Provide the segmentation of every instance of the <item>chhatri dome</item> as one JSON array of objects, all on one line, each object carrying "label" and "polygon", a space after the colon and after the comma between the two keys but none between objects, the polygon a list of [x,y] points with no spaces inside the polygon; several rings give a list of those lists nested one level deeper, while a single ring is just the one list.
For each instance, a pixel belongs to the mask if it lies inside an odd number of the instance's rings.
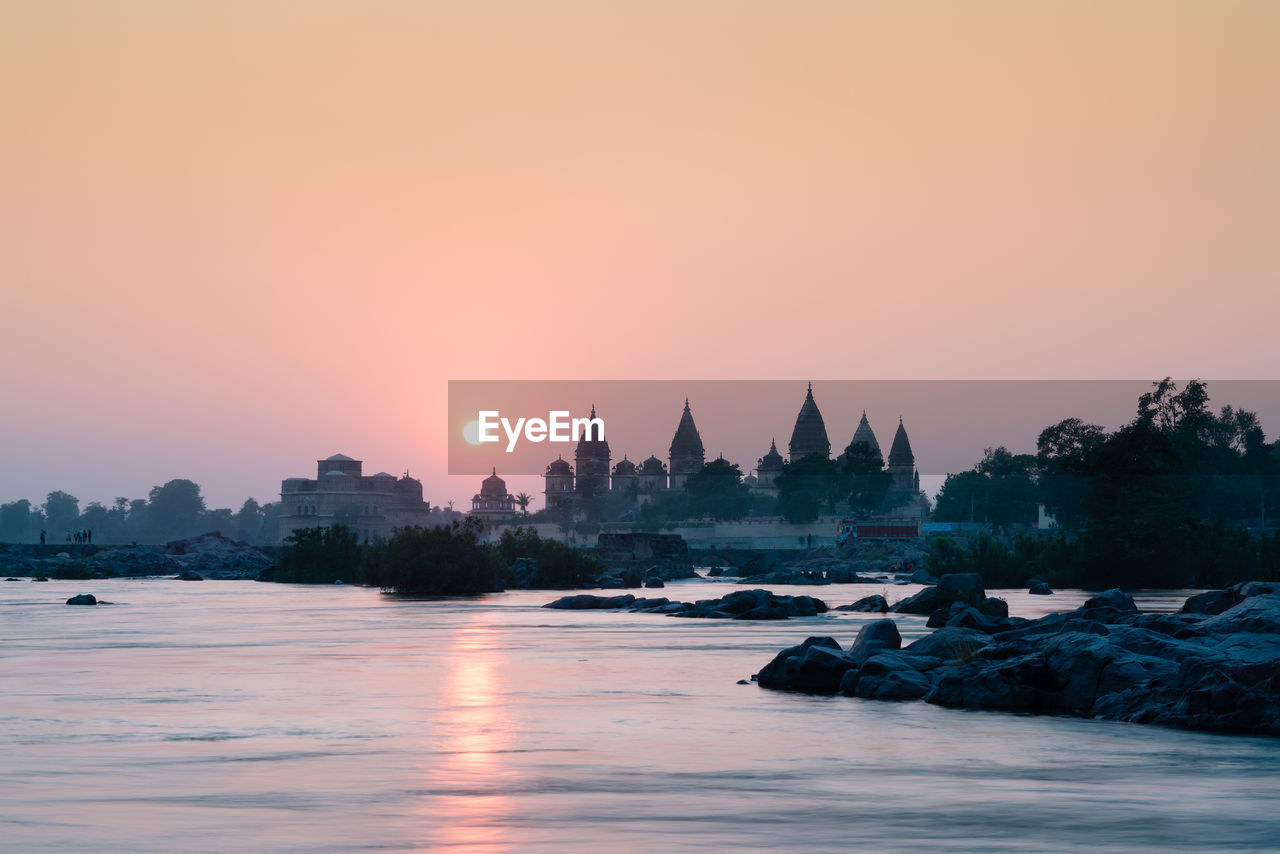
[{"label": "chhatri dome", "polygon": [[823,419],[814,399],[812,391],[812,384],[809,383],[807,394],[796,420],[789,446],[789,456],[792,463],[815,453],[828,460],[830,453],[830,444]]},{"label": "chhatri dome", "polygon": [[763,457],[758,460],[757,470],[761,472],[768,472],[781,471],[784,464],[783,458],[776,448],[776,440],[771,440],[771,445],[769,450]]},{"label": "chhatri dome", "polygon": [[865,409],[864,409],[859,423],[854,433],[850,444],[863,443],[867,445],[877,453],[882,453],[875,435],[869,423]]}]

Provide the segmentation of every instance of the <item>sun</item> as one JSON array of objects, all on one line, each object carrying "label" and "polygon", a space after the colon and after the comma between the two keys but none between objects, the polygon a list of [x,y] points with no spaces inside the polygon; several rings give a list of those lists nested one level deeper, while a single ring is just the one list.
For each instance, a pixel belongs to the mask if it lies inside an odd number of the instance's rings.
[{"label": "sun", "polygon": [[473,420],[464,425],[462,432],[464,440],[471,445],[479,445],[479,426],[478,421]]}]

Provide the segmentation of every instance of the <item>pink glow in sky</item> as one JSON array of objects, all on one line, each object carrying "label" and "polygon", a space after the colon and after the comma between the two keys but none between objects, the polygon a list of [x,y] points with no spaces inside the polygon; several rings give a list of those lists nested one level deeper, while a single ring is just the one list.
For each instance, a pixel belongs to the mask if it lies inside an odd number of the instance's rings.
[{"label": "pink glow in sky", "polygon": [[1275,230],[1280,218],[1280,4],[1265,2],[600,3],[596,2],[0,2],[0,282],[4,292],[0,502],[65,488],[85,501],[139,496],[172,476],[199,481],[213,507],[275,498],[281,477],[311,474],[315,459],[340,451],[368,461],[368,470],[413,471],[433,502],[468,498],[477,485],[445,475],[446,383],[450,378],[1275,378],[1280,266]]}]

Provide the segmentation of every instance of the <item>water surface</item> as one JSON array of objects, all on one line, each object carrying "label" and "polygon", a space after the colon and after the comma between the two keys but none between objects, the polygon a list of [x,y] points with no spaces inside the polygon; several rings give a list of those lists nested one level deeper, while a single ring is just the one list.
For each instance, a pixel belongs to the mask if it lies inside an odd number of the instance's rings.
[{"label": "water surface", "polygon": [[[928,705],[799,696],[739,685],[783,647],[827,633],[847,646],[868,616],[844,613],[775,623],[675,619],[656,615],[542,610],[555,593],[515,592],[470,600],[404,601],[354,587],[299,587],[253,582],[110,581],[0,584],[0,848],[23,851],[636,851],[1236,851],[1280,851],[1280,740],[1202,734],[1128,724],[939,709]],[[1075,590],[1044,598],[1003,590],[1015,615],[1033,616],[1078,605],[1086,595]],[[877,591],[897,599],[918,587],[839,586],[777,589],[843,604]],[[685,600],[724,595],[733,585],[689,581],[651,592]],[[120,604],[95,608],[66,607],[63,600],[85,590]],[[1174,609],[1183,595],[1139,596],[1143,607]],[[899,617],[904,637],[924,634],[923,617]]]}]

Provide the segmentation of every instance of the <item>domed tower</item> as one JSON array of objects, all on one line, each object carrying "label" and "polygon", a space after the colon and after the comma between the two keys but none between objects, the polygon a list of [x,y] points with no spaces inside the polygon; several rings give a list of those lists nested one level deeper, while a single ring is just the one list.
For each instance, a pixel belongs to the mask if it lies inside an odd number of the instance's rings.
[{"label": "domed tower", "polygon": [[757,491],[776,495],[777,491],[775,480],[782,470],[784,463],[783,457],[776,448],[776,440],[771,440],[770,450],[757,462],[756,478],[757,482],[756,487]]},{"label": "domed tower", "polygon": [[636,465],[624,455],[624,459],[614,466],[611,483],[611,490],[624,495],[633,490],[638,485]]},{"label": "domed tower", "polygon": [[863,443],[867,445],[878,454],[883,454],[876,437],[869,423],[865,409],[864,409],[859,423],[853,436],[850,444]]},{"label": "domed tower", "polygon": [[[575,491],[583,495],[600,495],[608,490],[610,469],[610,450],[602,432],[596,429],[588,428],[583,433],[576,447],[575,458],[576,480],[574,486]],[[596,417],[596,412],[593,404],[590,417],[593,421]]]},{"label": "domed tower", "polygon": [[892,476],[894,488],[918,490],[918,475],[915,471],[915,460],[908,437],[900,416],[900,422],[894,437],[888,459],[888,470]]},{"label": "domed tower", "polygon": [[498,521],[510,518],[515,515],[514,497],[508,492],[505,481],[496,475],[496,467],[491,476],[483,480],[480,493],[473,496],[471,515],[478,517],[485,521]]},{"label": "domed tower", "polygon": [[705,461],[704,447],[691,413],[688,399],[686,398],[684,409],[669,449],[670,469],[670,489],[683,489],[687,476],[701,471]]},{"label": "domed tower", "polygon": [[814,399],[810,382],[807,394],[797,417],[789,445],[789,459],[793,463],[809,455],[817,454],[826,459],[830,459],[830,444],[823,419]]},{"label": "domed tower", "polygon": [[637,479],[641,503],[646,503],[653,500],[653,496],[667,489],[668,485],[668,473],[664,464],[655,456],[651,455],[639,467]]},{"label": "domed tower", "polygon": [[544,491],[545,505],[548,509],[572,504],[574,495],[574,471],[568,462],[561,457],[547,466],[544,476],[545,487]]}]

